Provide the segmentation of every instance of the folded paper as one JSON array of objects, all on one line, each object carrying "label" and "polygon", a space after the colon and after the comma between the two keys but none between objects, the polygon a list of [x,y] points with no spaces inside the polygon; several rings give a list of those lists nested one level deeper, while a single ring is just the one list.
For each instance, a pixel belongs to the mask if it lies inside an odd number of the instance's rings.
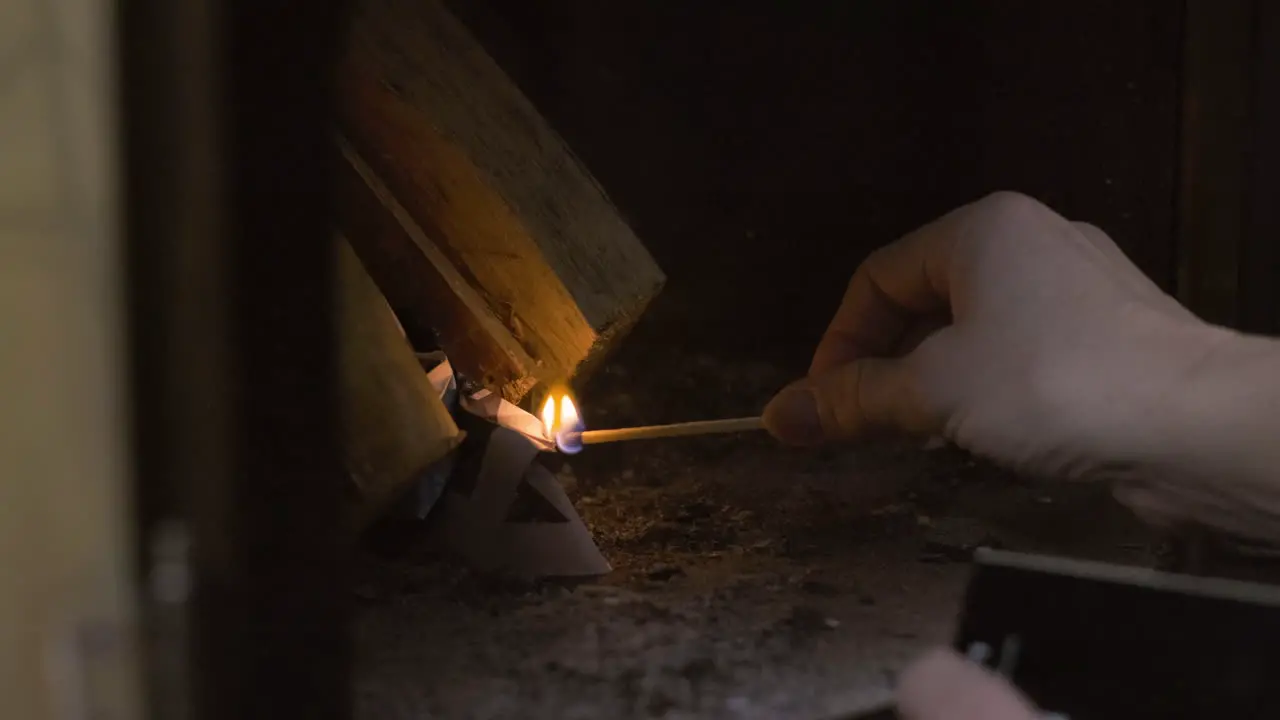
[{"label": "folded paper", "polygon": [[612,569],[554,475],[538,459],[556,448],[539,419],[491,392],[462,393],[446,358],[420,355],[434,388],[454,411],[459,427],[466,432],[466,440],[447,466],[438,467],[424,480],[419,496],[419,512],[431,511],[436,539],[479,571],[526,579],[591,577],[607,573]]}]

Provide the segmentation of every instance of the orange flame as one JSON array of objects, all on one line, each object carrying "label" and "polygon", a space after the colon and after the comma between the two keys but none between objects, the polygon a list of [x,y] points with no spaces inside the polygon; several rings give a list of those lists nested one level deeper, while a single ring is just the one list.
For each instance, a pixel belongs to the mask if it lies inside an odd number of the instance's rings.
[{"label": "orange flame", "polygon": [[541,413],[541,417],[547,438],[554,438],[556,429],[557,411],[557,402],[555,394],[550,394],[547,398],[543,406]]},{"label": "orange flame", "polygon": [[580,424],[580,419],[574,401],[566,394],[561,397],[560,402],[558,424],[555,429],[558,432],[568,429],[577,429]]},{"label": "orange flame", "polygon": [[577,452],[571,448],[575,443],[570,439],[567,446],[565,442],[573,433],[582,431],[581,418],[574,402],[568,393],[561,392],[554,392],[549,395],[544,403],[540,414],[546,437],[555,441],[558,447],[568,452]]}]

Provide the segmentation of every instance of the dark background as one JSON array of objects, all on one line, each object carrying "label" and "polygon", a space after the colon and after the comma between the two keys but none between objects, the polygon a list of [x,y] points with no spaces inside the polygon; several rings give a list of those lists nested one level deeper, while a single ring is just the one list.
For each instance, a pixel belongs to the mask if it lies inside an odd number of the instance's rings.
[{"label": "dark background", "polygon": [[757,4],[563,0],[475,0],[452,5],[599,179],[670,277],[667,288],[626,346],[659,342],[728,358],[748,353],[800,370],[855,267],[868,252],[951,208],[997,189],[1015,189],[1034,195],[1072,218],[1101,225],[1150,275],[1169,288],[1175,275],[1174,210],[1178,146],[1181,3],[1165,0],[1056,2],[891,0]]},{"label": "dark background", "polygon": [[[521,717],[562,717],[569,702],[598,702],[606,718],[744,699],[764,709],[777,699],[743,695],[779,689],[791,716],[853,686],[881,688],[893,664],[942,638],[963,584],[966,553],[977,543],[1149,564],[1159,545],[1090,494],[1095,485],[1040,489],[948,452],[923,453],[889,444],[829,455],[783,453],[765,437],[701,439],[651,452],[635,446],[580,457],[561,475],[617,569],[616,584],[645,596],[623,599],[599,590],[539,595],[458,582],[424,554],[386,565],[366,555],[355,570],[382,580],[350,591],[345,539],[336,533],[345,479],[337,470],[332,372],[329,283],[327,237],[328,78],[343,2],[231,2],[186,3],[138,2],[125,7],[122,72],[128,184],[135,449],[142,500],[139,569],[152,569],[156,522],[170,516],[190,525],[199,603],[145,611],[168,636],[150,639],[148,662],[197,681],[198,717],[339,716],[349,706],[351,642],[342,634],[353,593],[366,605],[356,618],[356,697],[370,718],[422,713],[423,698],[473,709],[478,699],[519,709]],[[623,0],[458,0],[453,5],[603,182],[670,276],[670,285],[622,352],[641,373],[601,372],[615,384],[592,411],[625,424],[747,413],[804,363],[849,274],[865,253],[944,211],[996,188],[1020,189],[1104,228],[1166,287],[1188,262],[1174,251],[1174,206],[1198,207],[1179,191],[1179,135],[1199,126],[1204,157],[1238,157],[1249,118],[1225,118],[1216,93],[1193,93],[1180,129],[1181,2],[860,1],[756,6]],[[1199,201],[1215,211],[1223,195],[1253,199],[1244,218],[1206,219],[1204,237],[1280,227],[1264,183],[1279,154],[1271,133],[1245,168],[1189,172],[1221,192]],[[1233,0],[1234,13],[1204,41],[1203,66],[1232,77],[1241,67],[1215,61],[1257,27],[1258,37],[1280,38],[1280,15],[1269,0]],[[664,346],[714,358],[675,366],[676,383],[635,359]],[[1242,264],[1263,281],[1279,267],[1274,247],[1256,246]],[[1198,90],[1224,89],[1249,114],[1249,81],[1233,89],[1206,71]],[[1280,93],[1258,91],[1257,117],[1280,118]],[[660,405],[704,387],[699,414]],[[1265,69],[1280,41],[1239,59]],[[1214,288],[1243,275],[1230,254]],[[653,677],[663,685],[641,701],[634,680]],[[589,622],[615,641],[607,647],[580,631]],[[1223,3],[1189,0],[1210,21]],[[752,368],[749,352],[780,367]],[[682,694],[699,677],[702,698]]]}]

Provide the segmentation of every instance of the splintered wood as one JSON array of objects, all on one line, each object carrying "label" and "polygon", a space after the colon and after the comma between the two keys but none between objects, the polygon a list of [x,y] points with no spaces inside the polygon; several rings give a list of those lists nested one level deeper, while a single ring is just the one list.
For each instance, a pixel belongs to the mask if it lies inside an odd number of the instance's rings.
[{"label": "splintered wood", "polygon": [[351,145],[345,149],[344,229],[372,274],[400,312],[436,329],[457,368],[517,401],[538,381],[570,379],[595,361],[632,326],[665,281],[659,268],[584,166],[458,20],[435,0],[365,0],[357,3],[347,54],[339,71],[340,129]]}]

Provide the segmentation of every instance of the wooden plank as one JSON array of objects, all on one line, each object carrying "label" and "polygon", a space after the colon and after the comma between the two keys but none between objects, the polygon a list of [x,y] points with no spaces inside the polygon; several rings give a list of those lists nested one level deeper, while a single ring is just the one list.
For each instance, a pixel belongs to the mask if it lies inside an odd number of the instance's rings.
[{"label": "wooden plank", "polygon": [[447,408],[431,386],[387,302],[345,239],[336,239],[337,253],[340,398],[343,412],[342,441],[344,464],[356,495],[352,511],[357,528],[365,526],[418,479],[427,468],[458,446],[462,437]]},{"label": "wooden plank", "polygon": [[[659,268],[587,170],[463,26],[436,0],[363,0],[356,9],[346,56],[339,70],[339,116],[343,132],[389,190],[519,344],[534,364],[533,375],[550,379],[570,378],[598,357],[633,324],[665,281]],[[516,367],[507,365],[493,380],[508,386]]]},{"label": "wooden plank", "polygon": [[457,368],[512,401],[518,401],[536,382],[538,368],[522,347],[493,314],[485,302],[408,213],[369,166],[342,137],[337,140],[341,156],[337,174],[338,220],[348,238],[359,238],[353,245],[362,262],[392,305],[410,313],[423,325],[432,327]]}]

